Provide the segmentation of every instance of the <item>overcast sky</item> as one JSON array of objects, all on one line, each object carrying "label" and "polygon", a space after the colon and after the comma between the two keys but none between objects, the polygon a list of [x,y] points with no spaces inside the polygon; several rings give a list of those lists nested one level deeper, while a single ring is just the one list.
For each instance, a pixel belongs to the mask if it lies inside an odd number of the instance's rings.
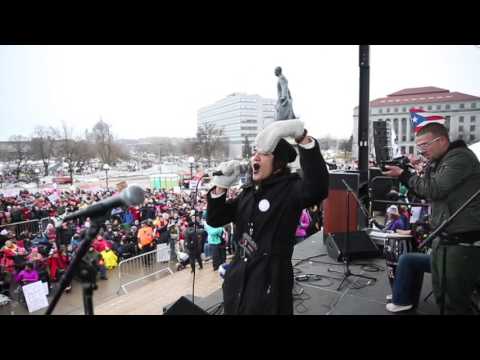
[{"label": "overcast sky", "polygon": [[[13,134],[31,135],[35,126],[42,125],[60,127],[62,119],[80,135],[86,128],[90,129],[101,118],[111,126],[116,137],[134,139],[148,136],[193,137],[196,131],[197,109],[215,102],[234,92],[243,92],[276,99],[276,82],[273,69],[280,64],[289,82],[295,112],[304,122],[313,136],[329,135],[340,138],[350,137],[353,127],[353,108],[358,105],[359,74],[357,46],[102,46],[0,46],[0,140],[6,140]],[[408,87],[434,86],[480,96],[480,49],[473,46],[370,46],[370,100],[374,99]]]}]

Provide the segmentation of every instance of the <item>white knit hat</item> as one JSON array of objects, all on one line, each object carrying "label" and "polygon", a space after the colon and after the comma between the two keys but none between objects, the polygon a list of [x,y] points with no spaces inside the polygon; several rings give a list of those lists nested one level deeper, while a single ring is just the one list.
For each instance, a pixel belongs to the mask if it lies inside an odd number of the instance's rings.
[{"label": "white knit hat", "polygon": [[387,214],[392,214],[399,215],[398,207],[395,205],[391,205],[387,210]]}]

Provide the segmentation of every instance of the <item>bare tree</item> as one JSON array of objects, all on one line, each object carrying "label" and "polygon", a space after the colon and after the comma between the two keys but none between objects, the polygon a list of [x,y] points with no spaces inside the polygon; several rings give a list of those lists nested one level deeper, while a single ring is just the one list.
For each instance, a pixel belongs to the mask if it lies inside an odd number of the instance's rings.
[{"label": "bare tree", "polygon": [[77,138],[74,142],[72,161],[73,161],[73,169],[79,172],[83,172],[85,168],[95,156],[95,151],[90,142],[86,139]]},{"label": "bare tree", "polygon": [[31,152],[30,141],[28,138],[21,135],[14,135],[9,138],[9,140],[13,151],[9,152],[7,157],[8,161],[11,161],[15,164],[14,171],[17,182],[19,180],[22,170],[25,166],[27,162],[31,157]]},{"label": "bare tree", "polygon": [[86,139],[79,138],[73,139],[73,129],[68,127],[65,122],[62,122],[61,138],[60,140],[61,144],[59,154],[64,162],[67,163],[69,175],[73,184],[73,175],[76,170],[82,171],[85,166],[95,155],[95,153],[91,143]]},{"label": "bare tree", "polygon": [[225,149],[225,143],[223,139],[224,132],[222,128],[218,128],[212,123],[208,123],[203,126],[198,128],[197,133],[197,147],[200,152],[208,161],[208,166],[210,166],[212,156],[219,153],[224,153]]},{"label": "bare tree", "polygon": [[345,151],[344,152],[344,156],[346,160],[347,154],[347,152],[352,152],[353,135],[352,134],[348,140],[342,140],[340,141],[339,150]]},{"label": "bare tree", "polygon": [[52,127],[37,126],[34,131],[31,141],[31,146],[33,157],[34,159],[43,161],[44,171],[44,176],[49,176],[49,164],[51,159],[54,155],[57,140],[60,136],[57,130]]},{"label": "bare tree", "polygon": [[321,150],[328,150],[336,147],[337,141],[337,140],[333,138],[329,135],[327,135],[323,137],[318,139],[319,141],[319,145]]}]

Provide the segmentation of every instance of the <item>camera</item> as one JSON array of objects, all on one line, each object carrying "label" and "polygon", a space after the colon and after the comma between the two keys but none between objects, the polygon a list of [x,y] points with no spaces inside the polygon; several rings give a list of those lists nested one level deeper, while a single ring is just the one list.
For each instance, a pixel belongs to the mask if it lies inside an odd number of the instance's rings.
[{"label": "camera", "polygon": [[382,171],[387,171],[389,170],[385,168],[386,165],[399,167],[406,171],[411,171],[409,170],[414,169],[410,162],[410,161],[407,156],[402,156],[390,160],[382,161],[381,162],[381,167]]}]

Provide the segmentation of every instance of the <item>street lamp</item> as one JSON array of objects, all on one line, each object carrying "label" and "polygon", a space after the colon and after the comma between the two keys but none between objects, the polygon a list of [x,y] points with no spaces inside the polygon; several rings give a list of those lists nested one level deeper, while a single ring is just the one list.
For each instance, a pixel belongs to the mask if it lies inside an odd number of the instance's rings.
[{"label": "street lamp", "polygon": [[105,170],[106,176],[106,188],[108,192],[108,171],[110,170],[110,166],[108,164],[104,164],[103,167],[104,172]]},{"label": "street lamp", "polygon": [[193,178],[193,168],[195,160],[193,156],[190,156],[188,159],[189,164],[190,163],[191,179]]}]

